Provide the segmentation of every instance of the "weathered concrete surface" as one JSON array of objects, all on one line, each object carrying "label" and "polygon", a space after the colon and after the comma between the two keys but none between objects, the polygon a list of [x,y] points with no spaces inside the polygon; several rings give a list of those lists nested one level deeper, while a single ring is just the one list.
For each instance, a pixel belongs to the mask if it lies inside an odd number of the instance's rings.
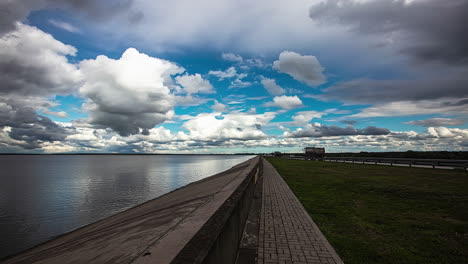
[{"label": "weathered concrete surface", "polygon": [[[230,263],[234,263],[242,232],[252,199],[255,184],[254,180],[259,162],[259,156],[244,169],[218,192],[214,194],[212,200],[202,205],[179,224],[174,232],[169,233],[168,236],[162,239],[148,250],[149,256],[140,258],[136,263],[168,263],[161,261],[160,256],[167,260],[172,259],[171,264],[200,263],[207,264]],[[181,243],[181,239],[189,242]],[[196,230],[196,234],[192,233]]]},{"label": "weathered concrete surface", "polygon": [[261,215],[257,264],[278,263],[298,263],[296,264],[315,263],[342,264],[343,262],[329,243],[287,184],[269,162],[263,159],[263,202]]},{"label": "weathered concrete surface", "polygon": [[6,260],[1,263],[143,263],[170,263],[198,231],[203,225],[232,194],[257,164],[260,158],[256,157],[219,174],[188,185],[165,195],[118,214],[66,234]]},{"label": "weathered concrete surface", "polygon": [[249,213],[244,229],[241,242],[240,243],[236,263],[239,264],[256,264],[258,245],[258,241],[260,222],[260,216],[262,204],[263,178],[263,168],[262,163],[260,163],[259,170],[259,174],[257,178],[257,185],[255,186],[255,190]]}]

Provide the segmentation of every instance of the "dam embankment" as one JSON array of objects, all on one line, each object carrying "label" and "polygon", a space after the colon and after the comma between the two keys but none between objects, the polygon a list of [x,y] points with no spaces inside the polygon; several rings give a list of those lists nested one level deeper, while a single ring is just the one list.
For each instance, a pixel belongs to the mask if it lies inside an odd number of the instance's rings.
[{"label": "dam embankment", "polygon": [[190,184],[157,198],[105,219],[70,232],[2,261],[1,263],[235,263],[239,245],[261,171],[260,157],[255,157],[218,174]]}]

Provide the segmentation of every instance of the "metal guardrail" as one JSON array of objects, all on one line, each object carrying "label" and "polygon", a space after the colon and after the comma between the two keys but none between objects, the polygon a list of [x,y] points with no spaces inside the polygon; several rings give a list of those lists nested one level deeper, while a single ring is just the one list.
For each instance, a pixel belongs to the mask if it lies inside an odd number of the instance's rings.
[{"label": "metal guardrail", "polygon": [[440,167],[463,168],[465,172],[467,172],[468,164],[468,160],[460,160],[438,159],[422,159],[400,158],[386,158],[364,157],[325,157],[324,160],[331,161],[339,162],[340,161],[345,162],[360,163],[364,163],[368,162],[377,164],[404,165],[408,165],[410,168],[412,165],[431,166],[433,168]]}]

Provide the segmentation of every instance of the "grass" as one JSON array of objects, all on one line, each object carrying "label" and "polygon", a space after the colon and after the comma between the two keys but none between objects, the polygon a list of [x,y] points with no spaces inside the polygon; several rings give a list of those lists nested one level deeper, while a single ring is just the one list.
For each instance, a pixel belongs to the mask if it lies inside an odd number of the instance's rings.
[{"label": "grass", "polygon": [[460,170],[448,170],[398,167],[313,161],[290,160],[274,158],[268,158],[288,184],[341,257],[345,263],[438,263],[468,263],[468,175]]}]

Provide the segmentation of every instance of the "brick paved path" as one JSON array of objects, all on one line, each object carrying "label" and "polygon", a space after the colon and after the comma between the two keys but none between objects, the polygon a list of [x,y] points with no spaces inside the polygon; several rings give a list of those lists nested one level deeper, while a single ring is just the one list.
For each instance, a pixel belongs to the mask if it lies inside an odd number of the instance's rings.
[{"label": "brick paved path", "polygon": [[269,162],[263,159],[264,171],[263,202],[262,207],[259,238],[258,259],[257,264],[278,263],[298,263],[343,263],[334,250],[320,231],[302,205],[285,182]]}]

